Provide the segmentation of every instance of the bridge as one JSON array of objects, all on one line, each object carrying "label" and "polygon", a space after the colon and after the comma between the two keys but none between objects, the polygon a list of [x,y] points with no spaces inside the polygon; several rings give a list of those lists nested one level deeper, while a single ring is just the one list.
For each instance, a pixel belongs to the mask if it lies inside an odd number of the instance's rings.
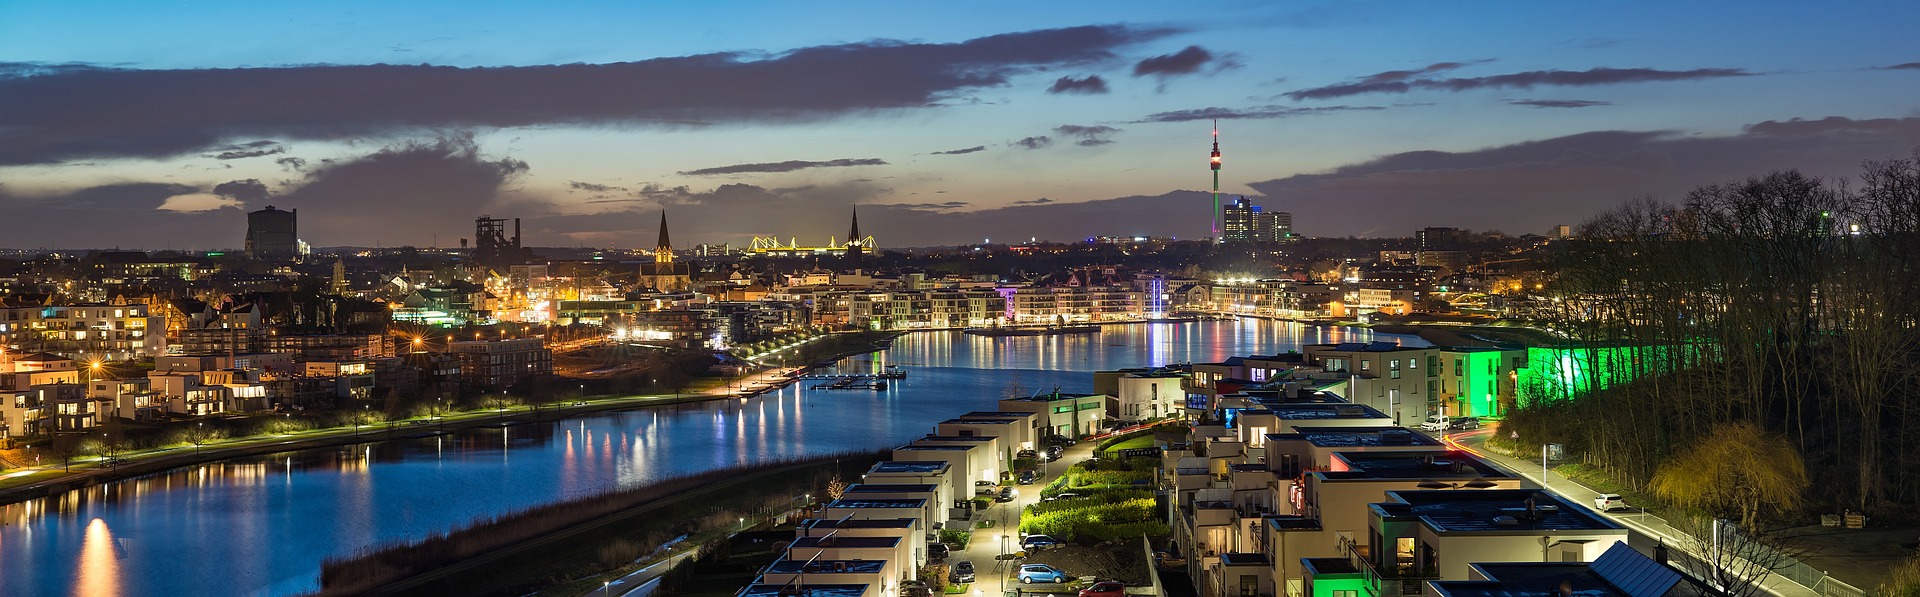
[{"label": "bridge", "polygon": [[851,243],[839,243],[836,237],[829,237],[829,241],[823,246],[803,246],[799,244],[796,237],[792,237],[784,244],[776,237],[755,237],[751,240],[748,250],[749,255],[779,257],[829,255],[841,255],[846,253],[849,244],[854,244],[868,251],[873,250],[876,246],[874,238],[870,235]]}]

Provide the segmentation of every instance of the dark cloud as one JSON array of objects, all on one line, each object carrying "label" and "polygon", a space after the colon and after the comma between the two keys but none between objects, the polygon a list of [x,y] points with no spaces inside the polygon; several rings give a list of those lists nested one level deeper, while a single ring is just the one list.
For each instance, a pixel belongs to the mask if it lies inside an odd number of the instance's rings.
[{"label": "dark cloud", "polygon": [[284,171],[296,172],[304,170],[307,163],[303,158],[289,156],[276,159],[275,163],[281,166]]},{"label": "dark cloud", "polygon": [[1579,108],[1612,105],[1612,102],[1596,100],[1562,100],[1540,99],[1521,99],[1517,100],[1505,100],[1506,104],[1539,108]]},{"label": "dark cloud", "polygon": [[11,195],[0,185],[0,206],[7,210],[7,217],[0,219],[0,235],[6,247],[23,248],[190,248],[211,249],[239,247],[245,228],[244,210],[226,206],[205,211],[185,212],[159,209],[171,197],[201,192],[202,188],[182,184],[134,183],[97,186],[50,194]]},{"label": "dark cloud", "polygon": [[1036,150],[1045,148],[1051,146],[1053,142],[1052,138],[1045,136],[1029,136],[1009,144],[1029,150]]},{"label": "dark cloud", "polygon": [[268,198],[269,194],[268,186],[257,179],[244,179],[231,181],[214,186],[211,192],[222,197],[239,201],[242,206],[250,206]]},{"label": "dark cloud", "polygon": [[261,140],[247,143],[214,148],[215,154],[204,156],[220,160],[227,160],[259,157],[284,153],[287,148],[275,141]]},{"label": "dark cloud", "polygon": [[936,203],[881,204],[876,204],[889,207],[918,210],[932,210],[936,211],[956,209],[968,206],[970,202],[953,201],[948,202]]},{"label": "dark cloud", "polygon": [[983,145],[959,149],[932,152],[932,155],[959,155],[973,153],[983,151],[987,148]]},{"label": "dark cloud", "polygon": [[1183,122],[1200,120],[1267,119],[1350,111],[1376,111],[1386,109],[1379,106],[1337,106],[1303,107],[1268,105],[1242,109],[1215,107],[1162,112],[1147,115],[1137,122],[1145,123],[1166,122]]},{"label": "dark cloud", "polygon": [[1408,76],[1408,71],[1390,71],[1367,76],[1352,82],[1294,91],[1282,95],[1295,100],[1327,99],[1374,93],[1401,93],[1417,90],[1433,90],[1454,92],[1490,88],[1528,89],[1544,86],[1593,86],[1629,83],[1696,80],[1718,78],[1752,76],[1756,74],[1743,69],[1725,68],[1707,68],[1677,71],[1642,68],[1615,68],[1601,67],[1582,71],[1546,70],[1467,78],[1426,78],[1420,71]]},{"label": "dark cloud", "polygon": [[508,157],[489,159],[469,135],[458,135],[439,139],[395,144],[359,158],[334,162],[311,170],[294,188],[274,198],[277,206],[300,208],[300,232],[303,239],[317,246],[376,243],[426,245],[435,234],[448,246],[454,239],[471,236],[473,218],[510,206],[508,193],[519,178],[531,169],[527,163]]},{"label": "dark cloud", "polygon": [[1048,88],[1047,92],[1053,94],[1105,94],[1109,91],[1106,81],[1098,75],[1089,75],[1080,79],[1076,79],[1070,76],[1064,76],[1059,78]]},{"label": "dark cloud", "polygon": [[1053,199],[1044,197],[1035,199],[1017,201],[1013,202],[1013,205],[1040,205],[1054,202]]},{"label": "dark cloud", "polygon": [[1152,76],[1163,77],[1192,74],[1197,72],[1215,60],[1215,56],[1210,52],[1196,45],[1187,47],[1179,52],[1147,58],[1137,62],[1133,70],[1133,76]]},{"label": "dark cloud", "polygon": [[823,161],[813,161],[791,160],[782,162],[741,164],[706,168],[680,172],[681,175],[697,176],[751,173],[781,173],[814,168],[868,166],[888,165],[887,161],[877,158],[868,158],[850,159],[845,158]]},{"label": "dark cloud", "polygon": [[626,191],[625,187],[614,186],[602,184],[577,181],[569,181],[569,188],[573,190],[587,191],[595,193],[608,193],[616,191]]},{"label": "dark cloud", "polygon": [[[1751,125],[1738,135],[1704,136],[1674,131],[1600,131],[1468,151],[1419,151],[1394,154],[1321,173],[1304,174],[1249,184],[1269,198],[1255,203],[1287,206],[1300,230],[1309,235],[1406,235],[1423,226],[1460,226],[1477,229],[1498,228],[1511,233],[1540,232],[1555,224],[1577,224],[1591,215],[1638,196],[1677,198],[1696,186],[1740,179],[1782,169],[1797,169],[1815,176],[1854,177],[1862,160],[1904,157],[1920,145],[1920,118],[1857,120],[1839,118],[1769,121]],[[1354,213],[1375,214],[1363,220],[1350,217]]]},{"label": "dark cloud", "polygon": [[1109,136],[1121,131],[1115,127],[1100,125],[1091,126],[1075,125],[1062,125],[1052,129],[1055,133],[1063,137],[1076,139],[1075,144],[1082,146],[1095,146],[1113,143]]},{"label": "dark cloud", "polygon": [[848,115],[939,106],[981,89],[1007,85],[1012,77],[1042,69],[1074,67],[1113,59],[1116,49],[1169,35],[1173,29],[1086,26],[1004,34],[945,44],[875,41],[803,48],[778,54],[728,52],[620,63],[465,68],[418,65],[334,65],[217,69],[141,70],[97,66],[12,64],[0,70],[0,165],[51,163],[92,156],[161,158],[197,151],[239,136],[320,139],[405,135],[424,130],[560,125],[687,126],[715,123],[810,123]]},{"label": "dark cloud", "polygon": [[1911,62],[1907,63],[1904,63],[1881,67],[1882,70],[1920,70],[1920,62]]}]

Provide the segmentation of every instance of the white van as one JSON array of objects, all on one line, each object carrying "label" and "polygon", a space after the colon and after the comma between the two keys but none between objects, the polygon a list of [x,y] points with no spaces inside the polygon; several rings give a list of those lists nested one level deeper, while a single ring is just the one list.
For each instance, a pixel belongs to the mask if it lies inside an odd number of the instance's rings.
[{"label": "white van", "polygon": [[1433,415],[1419,426],[1421,430],[1435,432],[1447,430],[1451,422],[1449,417],[1445,415]]}]

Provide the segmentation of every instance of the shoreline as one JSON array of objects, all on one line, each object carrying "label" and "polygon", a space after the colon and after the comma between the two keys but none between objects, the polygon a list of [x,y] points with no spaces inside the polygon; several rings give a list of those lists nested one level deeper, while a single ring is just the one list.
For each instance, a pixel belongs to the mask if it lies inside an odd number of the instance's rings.
[{"label": "shoreline", "polygon": [[[523,407],[500,412],[473,411],[444,417],[440,422],[416,424],[417,419],[400,424],[386,424],[359,429],[335,428],[279,437],[259,437],[234,440],[240,444],[215,447],[177,447],[148,451],[104,469],[97,460],[74,463],[77,470],[15,487],[0,489],[0,506],[60,495],[66,492],[198,465],[267,454],[440,436],[469,429],[503,427],[562,420],[595,413],[754,397],[781,388],[792,382],[793,377],[784,377],[755,389],[743,384],[737,391],[729,390],[726,380],[704,393],[587,398],[584,405],[571,405],[571,401],[560,401],[538,409]],[[822,361],[829,363],[853,356],[881,351],[886,346],[869,346],[840,351]],[[62,467],[58,464],[44,464],[0,474],[39,474]],[[782,369],[775,366],[764,366],[756,372],[733,379],[747,381]],[[803,370],[812,368],[816,363],[800,365]],[[897,331],[888,340],[905,334]]]}]

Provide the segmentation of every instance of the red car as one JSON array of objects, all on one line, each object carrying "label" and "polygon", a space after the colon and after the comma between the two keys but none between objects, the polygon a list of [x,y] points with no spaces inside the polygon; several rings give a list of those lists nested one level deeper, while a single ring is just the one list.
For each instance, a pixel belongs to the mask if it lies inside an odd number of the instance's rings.
[{"label": "red car", "polygon": [[1124,597],[1124,584],[1116,581],[1102,581],[1094,584],[1085,589],[1079,591],[1078,597]]}]

